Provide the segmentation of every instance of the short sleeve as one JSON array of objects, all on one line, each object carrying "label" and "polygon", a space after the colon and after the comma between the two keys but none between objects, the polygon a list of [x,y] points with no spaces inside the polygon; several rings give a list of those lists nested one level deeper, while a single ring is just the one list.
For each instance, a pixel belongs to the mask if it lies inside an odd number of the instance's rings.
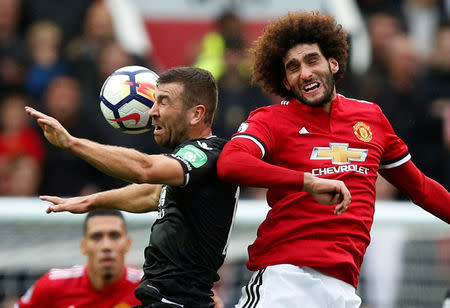
[{"label": "short sleeve", "polygon": [[251,113],[248,119],[239,126],[238,130],[232,137],[232,139],[239,138],[243,138],[248,139],[252,141],[260,148],[261,152],[261,158],[264,158],[268,152],[270,152],[272,145],[272,131],[270,128],[270,113],[267,108],[268,107],[263,107],[256,110]]},{"label": "short sleeve", "polygon": [[19,300],[19,308],[51,308],[52,306],[49,301],[54,295],[50,289],[50,286],[48,277],[48,273],[47,273],[36,281],[26,292]]},{"label": "short sleeve", "polygon": [[212,180],[216,173],[216,163],[220,153],[220,150],[204,141],[190,141],[192,142],[185,143],[176,149],[173,153],[168,156],[180,162],[185,174],[185,179],[183,187],[191,186],[201,182],[205,182],[210,176]]}]

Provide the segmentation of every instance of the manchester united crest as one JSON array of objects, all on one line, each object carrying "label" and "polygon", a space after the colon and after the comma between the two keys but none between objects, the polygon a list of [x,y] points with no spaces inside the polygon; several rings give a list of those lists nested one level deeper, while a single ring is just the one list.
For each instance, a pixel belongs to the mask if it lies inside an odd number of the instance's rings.
[{"label": "manchester united crest", "polygon": [[372,139],[372,132],[370,126],[369,126],[363,122],[357,122],[353,127],[355,136],[360,140],[366,142],[370,142]]}]

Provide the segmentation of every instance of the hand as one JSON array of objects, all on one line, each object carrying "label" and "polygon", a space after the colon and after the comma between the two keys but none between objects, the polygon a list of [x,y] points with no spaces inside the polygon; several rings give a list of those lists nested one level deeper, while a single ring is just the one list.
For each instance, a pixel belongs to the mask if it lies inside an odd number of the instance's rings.
[{"label": "hand", "polygon": [[51,205],[47,208],[46,213],[49,214],[52,212],[63,212],[65,211],[76,214],[87,213],[91,208],[91,203],[90,196],[85,196],[69,198],[62,198],[54,196],[40,196],[40,199],[46,201],[53,203],[53,205]]},{"label": "hand", "polygon": [[344,182],[337,180],[324,179],[314,176],[309,173],[304,173],[304,181],[303,190],[311,194],[317,202],[326,205],[331,205],[338,204],[335,208],[334,213],[338,215],[342,214],[348,207],[351,201],[351,195]]},{"label": "hand", "polygon": [[61,123],[54,118],[49,116],[34,109],[28,106],[25,109],[26,113],[35,118],[37,122],[42,129],[47,140],[52,144],[58,147],[66,149],[70,147],[72,136],[68,132],[61,124]]}]

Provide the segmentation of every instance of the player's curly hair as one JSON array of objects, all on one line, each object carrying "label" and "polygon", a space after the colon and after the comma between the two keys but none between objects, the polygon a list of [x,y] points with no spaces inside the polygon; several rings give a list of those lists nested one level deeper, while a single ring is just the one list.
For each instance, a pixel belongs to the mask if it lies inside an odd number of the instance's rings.
[{"label": "player's curly hair", "polygon": [[339,71],[333,75],[336,82],[343,77],[347,66],[348,50],[347,35],[341,25],[337,24],[334,18],[329,15],[321,14],[318,12],[291,12],[278,19],[271,23],[264,29],[264,33],[256,40],[253,46],[250,50],[254,57],[252,82],[259,84],[265,92],[278,95],[284,98],[289,98],[293,97],[292,92],[286,89],[283,83],[283,79],[285,76],[285,71],[283,60],[289,49],[299,44],[312,44],[317,43],[322,53],[326,59],[333,58],[339,63]]}]

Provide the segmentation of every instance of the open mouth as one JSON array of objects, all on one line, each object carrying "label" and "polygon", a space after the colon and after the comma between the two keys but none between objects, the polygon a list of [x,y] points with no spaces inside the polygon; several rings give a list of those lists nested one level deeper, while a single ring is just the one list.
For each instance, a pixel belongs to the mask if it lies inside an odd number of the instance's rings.
[{"label": "open mouth", "polygon": [[154,125],[154,132],[158,132],[162,130],[163,128],[162,127],[158,125]]},{"label": "open mouth", "polygon": [[312,93],[319,89],[320,87],[320,83],[318,82],[311,82],[302,87],[302,90],[306,93]]}]

